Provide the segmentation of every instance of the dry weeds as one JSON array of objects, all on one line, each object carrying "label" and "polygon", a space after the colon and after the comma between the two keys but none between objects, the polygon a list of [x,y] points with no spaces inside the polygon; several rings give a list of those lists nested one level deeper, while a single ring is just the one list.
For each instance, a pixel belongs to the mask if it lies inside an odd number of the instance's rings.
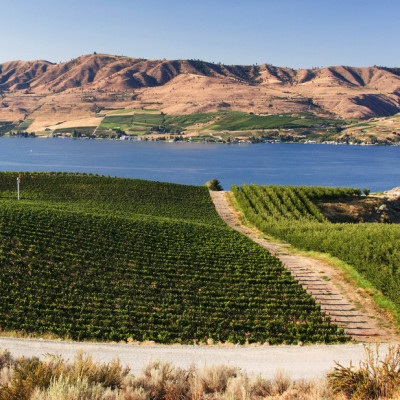
[{"label": "dry weeds", "polygon": [[127,369],[122,368],[118,360],[105,364],[96,363],[89,357],[79,352],[72,362],[67,362],[58,356],[48,356],[42,361],[36,358],[15,360],[8,351],[0,351],[0,400],[94,400],[265,400],[335,400],[358,399],[397,399],[400,392],[400,346],[391,347],[387,355],[381,359],[378,346],[375,349],[367,346],[365,359],[358,367],[337,365],[334,370],[324,380],[292,382],[285,372],[278,370],[273,380],[265,379],[258,375],[250,377],[239,369],[231,366],[208,366],[198,369],[194,367],[183,369],[166,362],[154,361],[145,367],[137,377],[131,375]]}]

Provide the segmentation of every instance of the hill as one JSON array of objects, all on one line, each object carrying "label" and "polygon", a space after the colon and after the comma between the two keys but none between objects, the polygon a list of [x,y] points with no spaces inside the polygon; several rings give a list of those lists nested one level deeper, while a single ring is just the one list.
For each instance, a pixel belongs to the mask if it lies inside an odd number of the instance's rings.
[{"label": "hill", "polygon": [[58,336],[76,339],[119,340],[152,340],[163,343],[203,341],[281,343],[345,341],[345,336],[320,310],[311,296],[306,293],[279,261],[264,249],[226,226],[218,216],[206,188],[117,178],[69,174],[23,173],[21,185],[23,200],[15,200],[15,173],[0,173],[0,325],[1,329],[40,334],[50,333]]},{"label": "hill", "polygon": [[359,68],[344,66],[296,70],[266,64],[249,66],[216,64],[197,60],[148,60],[103,54],[91,54],[82,56],[62,64],[54,64],[44,60],[32,61],[13,61],[0,64],[0,121],[11,121],[33,119],[32,129],[37,130],[44,126],[73,120],[86,119],[84,126],[88,126],[88,118],[95,118],[98,107],[113,107],[139,109],[145,105],[153,104],[164,113],[173,115],[224,110],[232,110],[271,114],[309,112],[319,116],[346,118],[368,118],[391,115],[400,112],[400,77],[396,68],[373,67]]}]

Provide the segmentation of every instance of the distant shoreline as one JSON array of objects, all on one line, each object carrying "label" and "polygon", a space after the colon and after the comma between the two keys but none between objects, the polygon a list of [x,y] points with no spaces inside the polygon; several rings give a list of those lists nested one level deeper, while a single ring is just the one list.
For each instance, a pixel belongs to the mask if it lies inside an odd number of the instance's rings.
[{"label": "distant shoreline", "polygon": [[191,143],[214,144],[234,145],[249,144],[295,144],[318,145],[331,145],[336,146],[340,145],[351,146],[363,146],[396,147],[400,147],[400,143],[396,143],[392,144],[388,143],[378,143],[374,144],[370,143],[355,143],[335,142],[331,141],[327,142],[305,141],[306,142],[298,141],[262,140],[251,141],[249,140],[227,142],[221,141],[177,140],[147,139],[104,138],[98,137],[93,138],[85,137],[73,137],[65,136],[61,137],[43,136],[45,135],[35,136],[14,135],[12,136],[0,136],[0,138],[13,139],[52,139],[63,140],[67,139],[71,140],[104,140],[108,141],[149,142],[174,143]]}]

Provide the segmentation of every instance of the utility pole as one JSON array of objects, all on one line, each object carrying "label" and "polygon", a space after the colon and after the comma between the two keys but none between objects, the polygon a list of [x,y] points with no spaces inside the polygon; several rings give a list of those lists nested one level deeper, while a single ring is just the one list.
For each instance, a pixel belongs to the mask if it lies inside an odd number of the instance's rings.
[{"label": "utility pole", "polygon": [[20,200],[20,185],[21,177],[21,173],[19,173],[19,176],[17,178],[17,192],[18,200]]}]

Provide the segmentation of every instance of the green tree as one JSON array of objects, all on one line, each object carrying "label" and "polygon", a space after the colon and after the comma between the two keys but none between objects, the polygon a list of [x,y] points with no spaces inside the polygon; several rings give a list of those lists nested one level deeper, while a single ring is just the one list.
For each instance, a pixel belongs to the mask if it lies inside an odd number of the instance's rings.
[{"label": "green tree", "polygon": [[206,182],[205,186],[208,187],[209,190],[214,191],[222,191],[223,189],[218,179],[213,179],[207,182]]}]

